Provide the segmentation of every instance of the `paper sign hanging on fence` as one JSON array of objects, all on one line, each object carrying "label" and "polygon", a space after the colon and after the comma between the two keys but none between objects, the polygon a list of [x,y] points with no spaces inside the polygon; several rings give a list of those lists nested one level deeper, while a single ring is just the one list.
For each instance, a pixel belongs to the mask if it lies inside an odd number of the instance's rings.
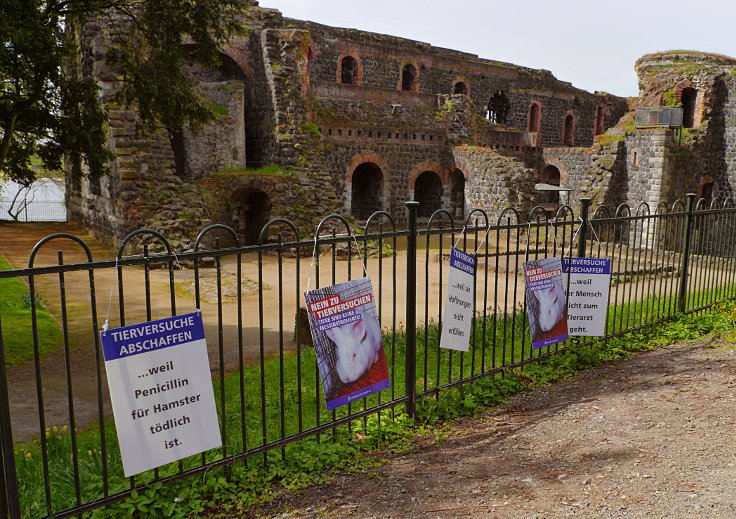
[{"label": "paper sign hanging on fence", "polygon": [[327,406],[330,410],[390,387],[390,381],[383,344],[382,335],[370,278],[366,277],[310,291],[305,293],[309,322]]},{"label": "paper sign hanging on fence", "polygon": [[563,282],[568,300],[568,318],[569,334],[573,336],[604,336],[608,306],[608,299],[611,275],[611,260],[596,258],[563,258]]},{"label": "paper sign hanging on fence", "polygon": [[562,276],[562,265],[561,258],[556,257],[524,262],[524,272],[526,283],[526,303],[532,341],[532,348],[537,349],[564,341],[568,339],[568,325],[564,287]]},{"label": "paper sign hanging on fence", "polygon": [[104,331],[100,333],[115,423],[126,477],[220,446],[221,441],[201,312],[183,315]]},{"label": "paper sign hanging on fence", "polygon": [[474,255],[468,254],[453,247],[450,254],[450,265],[446,292],[444,318],[442,324],[442,330],[440,340],[440,347],[468,352],[474,307],[474,298],[476,259]]}]

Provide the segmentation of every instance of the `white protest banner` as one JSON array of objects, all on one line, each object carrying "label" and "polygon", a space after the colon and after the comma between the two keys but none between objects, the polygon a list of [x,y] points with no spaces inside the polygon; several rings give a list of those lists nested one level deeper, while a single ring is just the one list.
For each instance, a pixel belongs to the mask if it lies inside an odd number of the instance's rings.
[{"label": "white protest banner", "polygon": [[370,278],[366,277],[305,292],[309,322],[326,402],[326,408],[330,410],[390,387],[390,381],[372,285]]},{"label": "white protest banner", "polygon": [[568,336],[568,325],[562,276],[562,267],[561,258],[553,257],[524,262],[524,272],[526,284],[527,310],[532,341],[532,348],[537,349],[567,340]]},{"label": "white protest banner", "polygon": [[579,336],[605,336],[605,328],[608,306],[608,301],[611,273],[611,260],[595,258],[563,258],[563,281],[568,299],[568,323],[570,335]]},{"label": "white protest banner", "polygon": [[474,307],[475,256],[464,252],[454,247],[451,249],[447,288],[447,295],[445,301],[445,309],[440,340],[440,346],[444,348],[468,352]]},{"label": "white protest banner", "polygon": [[100,332],[110,393],[124,471],[126,477],[220,446],[221,442],[201,313],[196,312],[178,316],[109,330]]}]

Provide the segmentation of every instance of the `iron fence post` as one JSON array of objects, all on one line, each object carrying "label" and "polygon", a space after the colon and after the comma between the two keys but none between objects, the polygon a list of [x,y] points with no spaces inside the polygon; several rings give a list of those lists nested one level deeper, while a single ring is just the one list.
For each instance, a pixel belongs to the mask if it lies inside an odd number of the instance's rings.
[{"label": "iron fence post", "polygon": [[0,514],[11,519],[21,519],[15,462],[10,413],[9,398],[4,353],[4,345],[2,337],[2,325],[0,321],[0,440],[2,444],[0,448],[2,455],[2,472],[0,472],[2,497],[0,495]]},{"label": "iron fence post", "polygon": [[407,399],[406,412],[412,419],[415,415],[416,397],[416,270],[417,238],[417,217],[419,202],[411,201],[405,203],[407,210],[407,227],[408,231],[407,242],[406,304],[406,342],[405,365],[405,387]]},{"label": "iron fence post", "polygon": [[581,206],[581,226],[578,238],[578,245],[577,256],[581,258],[586,256],[587,229],[589,222],[589,209],[592,203],[592,198],[581,198],[579,199]]},{"label": "iron fence post", "polygon": [[678,298],[679,300],[679,311],[683,313],[686,311],[687,292],[690,248],[694,207],[696,194],[689,192],[686,196],[685,223],[683,234],[683,250],[681,264],[680,281]]}]

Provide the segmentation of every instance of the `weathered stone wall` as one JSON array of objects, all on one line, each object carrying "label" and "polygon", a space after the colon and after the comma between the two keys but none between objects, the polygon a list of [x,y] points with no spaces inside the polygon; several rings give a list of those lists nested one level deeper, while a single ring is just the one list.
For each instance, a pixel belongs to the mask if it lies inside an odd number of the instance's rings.
[{"label": "weathered stone wall", "polygon": [[[223,50],[223,66],[217,71],[189,63],[187,72],[220,112],[220,120],[197,131],[185,129],[181,136],[169,137],[164,131],[142,137],[136,133],[135,111],[113,104],[118,77],[103,59],[113,34],[105,22],[89,24],[83,32],[85,73],[101,82],[103,102],[110,108],[110,146],[118,155],[110,175],[95,183],[70,178],[68,200],[71,218],[97,231],[111,242],[142,226],[160,230],[187,248],[199,229],[210,222],[233,223],[243,196],[253,192],[264,193],[271,204],[270,217],[286,217],[309,227],[328,212],[350,212],[353,194],[352,175],[361,164],[376,164],[384,181],[380,206],[398,218],[404,216],[404,202],[416,196],[416,178],[428,170],[441,179],[443,204],[449,203],[453,174],[462,169],[466,180],[465,207],[492,210],[512,204],[526,211],[538,202],[533,187],[545,162],[540,146],[561,146],[565,116],[574,116],[574,145],[591,146],[598,112],[603,111],[603,128],[613,126],[626,109],[626,101],[606,94],[591,94],[556,79],[551,73],[482,59],[477,56],[393,37],[285,19],[276,10],[254,9],[247,14],[250,34]],[[559,165],[569,164],[568,182],[581,194],[591,193],[605,201],[622,183],[622,152],[616,148],[582,151],[577,148],[560,148],[555,152]],[[499,91],[509,100],[503,126],[485,120],[489,99]],[[339,63],[348,54],[358,60],[358,84],[340,84]],[[417,68],[416,89],[401,91],[401,69],[409,63]],[[541,106],[541,131],[527,134],[531,103]],[[278,165],[276,172],[249,172],[247,168]],[[468,94],[451,94],[457,81],[464,83]]]},{"label": "weathered stone wall", "polygon": [[524,161],[517,157],[504,155],[495,150],[474,146],[457,146],[451,149],[456,166],[466,175],[466,198],[468,209],[479,208],[486,210],[491,217],[497,217],[503,209],[510,206],[516,208],[523,216],[538,203],[534,194],[534,185],[537,181],[533,168],[527,165],[529,161]]},{"label": "weathered stone wall", "polygon": [[603,108],[604,128],[614,125],[627,109],[625,100],[605,94],[591,94],[556,79],[549,71],[537,70],[481,59],[475,55],[433,47],[424,43],[388,36],[347,29],[338,29],[308,22],[286,19],[289,23],[310,32],[315,53],[310,65],[311,81],[338,83],[340,79],[339,71],[341,59],[349,55],[359,61],[359,85],[372,88],[374,101],[382,88],[386,92],[383,102],[396,102],[396,95],[388,92],[401,89],[401,75],[403,67],[410,63],[417,71],[415,95],[452,95],[454,83],[463,81],[480,115],[484,117],[491,96],[497,92],[504,92],[509,102],[505,124],[524,132],[529,126],[529,110],[532,102],[538,102],[542,108],[540,145],[550,146],[562,144],[562,132],[565,116],[571,113],[575,119],[574,140],[576,145],[589,146],[593,142],[595,118],[599,107]]}]

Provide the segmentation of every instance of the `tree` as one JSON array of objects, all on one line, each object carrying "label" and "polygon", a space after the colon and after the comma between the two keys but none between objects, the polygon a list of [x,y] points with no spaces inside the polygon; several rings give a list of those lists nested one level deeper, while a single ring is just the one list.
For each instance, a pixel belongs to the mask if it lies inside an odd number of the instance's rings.
[{"label": "tree", "polygon": [[115,44],[105,57],[114,67],[121,81],[121,87],[116,94],[119,101],[137,110],[142,131],[162,126],[173,136],[186,125],[196,128],[214,119],[216,115],[211,106],[196,93],[192,80],[183,73],[182,65],[191,57],[206,65],[217,66],[219,62],[219,49],[231,38],[244,32],[242,17],[251,0],[0,0],[0,122],[0,172],[17,181],[27,183],[36,177],[30,162],[34,156],[39,157],[44,167],[50,170],[60,170],[65,154],[73,163],[85,163],[84,173],[94,177],[104,174],[113,155],[106,145],[107,113],[99,101],[98,86],[93,79],[83,74],[79,51],[79,29],[89,20],[108,21],[115,29]]}]

